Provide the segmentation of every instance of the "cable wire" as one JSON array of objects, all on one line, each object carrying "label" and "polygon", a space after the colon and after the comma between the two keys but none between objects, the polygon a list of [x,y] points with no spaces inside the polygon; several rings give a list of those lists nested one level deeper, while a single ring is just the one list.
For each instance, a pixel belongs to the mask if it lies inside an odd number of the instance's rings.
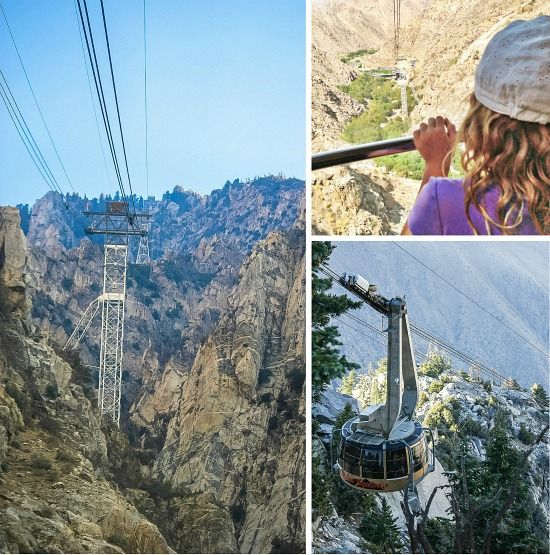
[{"label": "cable wire", "polygon": [[[94,83],[102,115],[103,122],[105,129],[119,187],[123,199],[125,202],[126,196],[123,183],[115,147],[108,113],[99,68],[92,31],[90,23],[86,0],[82,0],[84,6],[84,13],[81,6],[80,0],[77,0],[78,11],[84,34],[88,56],[94,79]],[[86,19],[86,23],[84,19],[85,13]]]},{"label": "cable wire", "polygon": [[[2,98],[12,121],[17,129],[18,133],[34,163],[51,190],[60,195],[62,200],[68,208],[67,203],[64,198],[62,190],[45,159],[19,107],[3,73],[0,68],[0,76],[3,83],[0,81],[0,87],[2,94]],[[42,167],[41,171],[38,164]],[[31,149],[34,155],[31,153]]]},{"label": "cable wire", "polygon": [[148,117],[147,94],[147,55],[146,10],[146,0],[143,0],[143,30],[144,52],[144,100],[145,122],[145,152],[146,174],[146,196],[148,199],[149,193],[149,178],[148,155]]},{"label": "cable wire", "polygon": [[[109,61],[110,71],[114,95],[118,121],[125,163],[126,170],[130,192],[132,202],[134,210],[134,214],[136,212],[134,198],[129,170],[124,138],[119,107],[118,97],[117,93],[112,60],[107,26],[103,0],[100,0],[103,23],[108,55]],[[85,4],[86,0],[84,0]]]},{"label": "cable wire", "polygon": [[76,0],[74,2],[78,30],[80,38],[81,47],[88,85],[88,87],[93,108],[94,116],[99,140],[102,153],[102,157],[104,162],[105,172],[111,194],[113,193],[113,189],[110,175],[108,169],[107,160],[101,134],[97,112],[94,100],[89,70],[86,60],[86,55],[84,47],[84,40],[82,34],[82,29],[79,20],[78,9]]},{"label": "cable wire", "polygon": [[[468,364],[475,369],[481,371],[492,379],[504,382],[507,378],[494,369],[478,361],[468,354],[458,349],[448,342],[436,336],[427,330],[416,324],[411,321],[410,326],[412,332],[426,341],[435,345],[440,349],[446,352]],[[319,270],[338,283],[339,275],[328,266],[321,266]],[[358,323],[376,332],[382,333],[373,326],[363,321],[352,315],[347,315]]]},{"label": "cable wire", "polygon": [[14,37],[1,1],[0,2],[0,8],[11,38],[13,44],[30,90],[43,124],[47,132],[49,138],[58,160],[62,168],[68,183],[74,194],[75,190],[60,156],[56,146],[37,99],[21,56]]},{"label": "cable wire", "polygon": [[392,241],[393,244],[428,270],[438,277],[457,292],[474,304],[480,309],[496,321],[505,327],[546,357],[549,353],[546,353],[514,329],[491,313],[491,312],[481,305],[475,300],[457,287],[451,282],[435,271],[396,242]]}]

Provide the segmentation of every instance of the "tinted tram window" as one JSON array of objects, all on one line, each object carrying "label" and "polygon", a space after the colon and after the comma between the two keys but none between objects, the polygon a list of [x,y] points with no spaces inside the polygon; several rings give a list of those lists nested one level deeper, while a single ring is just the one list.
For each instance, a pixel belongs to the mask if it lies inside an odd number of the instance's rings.
[{"label": "tinted tram window", "polygon": [[361,464],[363,471],[363,477],[367,478],[371,478],[384,479],[383,453],[381,450],[373,450],[363,449]]},{"label": "tinted tram window", "polygon": [[403,447],[395,450],[389,450],[386,452],[386,456],[387,478],[399,478],[408,476],[408,468],[406,451]]},{"label": "tinted tram window", "polygon": [[361,449],[353,445],[348,444],[344,446],[342,456],[342,466],[344,470],[355,475],[360,476],[360,461]]},{"label": "tinted tram window", "polygon": [[414,471],[420,470],[425,463],[426,456],[425,447],[425,443],[422,439],[417,445],[412,448],[413,455]]}]

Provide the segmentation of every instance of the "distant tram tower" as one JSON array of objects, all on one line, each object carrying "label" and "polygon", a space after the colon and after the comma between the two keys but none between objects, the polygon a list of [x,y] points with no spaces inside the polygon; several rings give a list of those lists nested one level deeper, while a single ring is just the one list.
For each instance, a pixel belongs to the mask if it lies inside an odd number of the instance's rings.
[{"label": "distant tram tower", "polygon": [[118,202],[112,201],[106,203],[105,212],[84,211],[83,213],[90,218],[90,224],[85,230],[88,235],[105,235],[103,285],[103,293],[89,305],[66,344],[64,349],[76,347],[89,327],[93,318],[100,308],[102,316],[100,354],[98,404],[101,413],[110,416],[118,425],[120,418],[121,385],[127,265],[129,236],[136,235],[146,239],[148,232],[148,220],[151,215],[130,213],[128,202]]}]

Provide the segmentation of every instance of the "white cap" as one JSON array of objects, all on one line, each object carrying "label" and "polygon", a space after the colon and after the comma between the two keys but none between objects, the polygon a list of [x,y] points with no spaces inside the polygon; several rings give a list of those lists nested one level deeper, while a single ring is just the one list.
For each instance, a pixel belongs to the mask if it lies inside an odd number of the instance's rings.
[{"label": "white cap", "polygon": [[481,59],[475,75],[475,96],[480,103],[492,110],[518,120],[543,124],[550,123],[550,16],[541,16],[527,21],[515,21],[499,32],[490,40]]}]

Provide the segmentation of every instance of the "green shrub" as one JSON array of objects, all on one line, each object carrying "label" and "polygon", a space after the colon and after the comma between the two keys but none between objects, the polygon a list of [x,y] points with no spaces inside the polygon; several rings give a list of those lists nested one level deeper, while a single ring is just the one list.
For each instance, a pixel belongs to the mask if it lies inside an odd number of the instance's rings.
[{"label": "green shrub", "polygon": [[36,453],[33,453],[31,457],[30,463],[32,467],[37,469],[44,470],[48,470],[52,469],[52,464],[49,459],[43,456]]},{"label": "green shrub", "polygon": [[432,382],[428,387],[428,392],[431,393],[439,393],[443,389],[444,385],[441,381],[437,381]]},{"label": "green shrub", "polygon": [[394,172],[399,175],[406,178],[419,180],[422,179],[424,168],[424,162],[420,155],[416,152],[405,153],[386,156],[374,159],[376,165],[380,167],[385,167],[389,170]]},{"label": "green shrub", "polygon": [[468,417],[459,425],[463,433],[469,435],[473,435],[478,437],[482,437],[485,435],[482,426],[480,422],[472,418]]},{"label": "green shrub", "polygon": [[53,384],[48,384],[45,389],[45,393],[48,398],[53,399],[59,397],[59,392],[58,387],[56,383],[51,383]]},{"label": "green shrub", "polygon": [[371,48],[367,48],[351,52],[341,57],[340,59],[343,63],[347,63],[354,59],[364,55],[371,55],[376,53],[380,49]]},{"label": "green shrub", "polygon": [[39,426],[55,435],[59,435],[61,428],[58,421],[55,420],[48,416],[45,415],[39,418]]},{"label": "green shrub", "polygon": [[435,378],[439,378],[444,372],[449,372],[452,367],[449,361],[442,356],[438,353],[431,353],[423,363],[419,366],[418,371],[419,374],[424,375]]},{"label": "green shrub", "polygon": [[433,405],[427,413],[424,419],[424,424],[430,428],[447,428],[451,431],[455,432],[459,430],[452,410],[448,408],[443,402],[438,402],[434,405]]},{"label": "green shrub", "polygon": [[418,400],[418,407],[420,407],[424,405],[428,400],[428,397],[426,393],[427,392],[421,391]]},{"label": "green shrub", "polygon": [[74,466],[78,464],[80,459],[71,453],[60,448],[59,448],[56,453],[56,460],[57,460],[64,463],[68,463]]}]

